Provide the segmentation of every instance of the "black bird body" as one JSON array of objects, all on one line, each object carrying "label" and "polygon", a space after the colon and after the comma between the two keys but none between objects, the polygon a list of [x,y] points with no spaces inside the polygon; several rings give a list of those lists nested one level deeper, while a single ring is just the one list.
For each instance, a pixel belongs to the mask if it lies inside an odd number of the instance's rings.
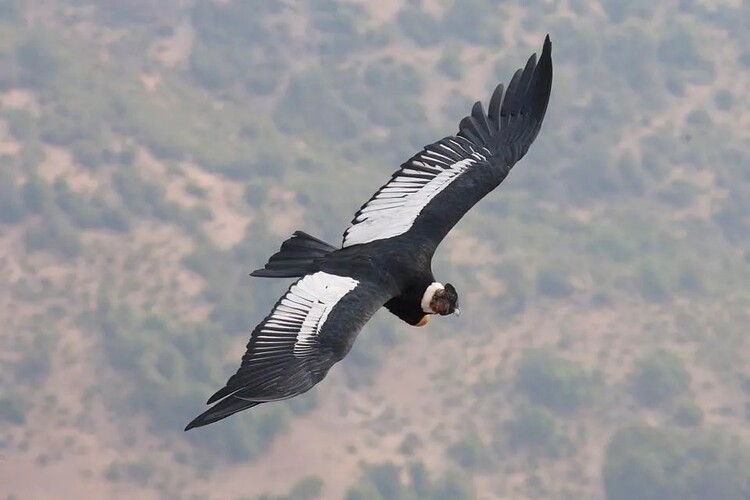
[{"label": "black bird body", "polygon": [[[420,303],[425,290],[435,279],[430,267],[434,248],[426,241],[422,243],[401,236],[386,240],[379,240],[367,245],[361,245],[329,250],[321,255],[311,255],[307,257],[307,266],[292,270],[292,275],[285,274],[285,277],[296,277],[320,271],[357,278],[379,283],[379,286],[388,291],[391,297],[384,305],[390,311],[403,320],[412,325],[416,325],[425,315]],[[298,230],[292,238],[313,238]],[[253,271],[252,276],[264,277],[265,269]]]},{"label": "black bird body", "polygon": [[403,237],[395,237],[392,241],[380,240],[368,245],[358,245],[341,249],[330,255],[330,259],[346,266],[352,257],[359,259],[369,259],[373,269],[383,286],[387,286],[391,292],[390,299],[382,305],[392,313],[412,326],[418,325],[425,315],[421,303],[426,288],[436,281],[431,269],[431,261],[434,250],[427,244],[421,244]]},{"label": "black bird body", "polygon": [[474,105],[470,115],[461,120],[458,133],[431,144],[405,162],[356,214],[339,248],[300,231],[284,242],[264,267],[253,272],[254,277],[299,278],[252,333],[240,368],[207,403],[215,405],[193,420],[186,429],[206,425],[261,403],[286,399],[304,393],[324,378],[331,367],[348,353],[359,332],[381,306],[411,325],[422,327],[433,314],[458,313],[458,295],[452,285],[437,283],[431,268],[432,258],[439,244],[460,219],[478,202],[504,180],[512,168],[526,153],[539,132],[548,105],[552,79],[551,44],[547,36],[538,64],[535,54],[515,73],[506,90],[500,84],[491,97],[487,114],[479,101]]}]

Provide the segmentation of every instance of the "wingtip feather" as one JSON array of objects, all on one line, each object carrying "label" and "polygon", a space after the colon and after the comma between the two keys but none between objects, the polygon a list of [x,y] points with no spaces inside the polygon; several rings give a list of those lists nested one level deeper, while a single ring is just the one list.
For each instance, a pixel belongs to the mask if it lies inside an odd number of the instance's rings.
[{"label": "wingtip feather", "polygon": [[540,123],[545,113],[550,91],[552,75],[551,48],[551,40],[550,35],[546,34],[541,54],[538,58],[536,53],[532,54],[523,68],[519,68],[513,75],[507,86],[499,84],[491,97],[487,115],[479,101],[474,104],[470,115],[464,118],[459,124],[459,134],[477,145],[483,145],[491,142],[493,137],[507,125],[508,120],[519,113],[532,110]]},{"label": "wingtip feather", "polygon": [[551,42],[549,34],[547,34],[545,38],[541,55],[539,59],[541,64],[542,59],[550,60],[551,58]]},{"label": "wingtip feather", "polygon": [[224,419],[241,411],[257,406],[261,402],[256,402],[233,398],[228,398],[217,403],[194,419],[185,427],[184,431],[199,427],[205,426]]}]

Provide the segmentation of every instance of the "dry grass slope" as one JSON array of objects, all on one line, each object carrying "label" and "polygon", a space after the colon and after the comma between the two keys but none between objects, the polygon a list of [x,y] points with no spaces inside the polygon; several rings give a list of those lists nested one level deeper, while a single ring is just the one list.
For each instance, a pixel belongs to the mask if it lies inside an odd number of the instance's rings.
[{"label": "dry grass slope", "polygon": [[[642,422],[665,428],[717,429],[750,443],[749,301],[746,287],[750,217],[735,202],[750,183],[741,171],[750,127],[748,68],[747,35],[732,27],[727,12],[748,14],[746,6],[724,2],[671,2],[649,9],[634,1],[634,14],[619,22],[613,1],[467,2],[468,27],[462,30],[454,2],[385,2],[376,9],[364,1],[293,3],[260,16],[276,33],[289,32],[283,46],[267,42],[280,66],[264,58],[232,61],[236,69],[251,66],[258,75],[234,75],[208,51],[225,34],[196,29],[190,10],[213,2],[137,2],[146,14],[171,13],[158,24],[115,2],[0,2],[1,16],[15,8],[31,23],[0,36],[5,58],[21,39],[38,40],[15,52],[35,63],[76,53],[102,55],[101,68],[92,70],[89,57],[74,58],[69,74],[96,75],[73,90],[24,77],[0,83],[0,165],[13,181],[3,186],[0,229],[0,421],[0,492],[9,498],[254,498],[263,493],[286,495],[297,481],[312,475],[324,480],[323,498],[344,498],[367,464],[391,462],[404,470],[417,459],[437,476],[447,469],[464,468],[479,498],[608,498],[601,472],[611,438],[625,425]],[[446,239],[434,268],[459,286],[464,314],[415,331],[382,313],[362,335],[360,350],[339,365],[300,408],[235,417],[235,423],[195,438],[178,432],[214,386],[235,369],[249,329],[282,288],[243,277],[297,227],[336,239],[356,207],[397,166],[392,158],[451,129],[473,98],[485,98],[499,76],[506,79],[549,30],[556,45],[555,101],[538,144],[498,192],[480,206]],[[637,68],[653,92],[626,84],[629,51],[620,62],[606,62],[615,45],[650,33],[652,50],[673,31],[689,34],[698,56],[711,64],[705,75],[679,60],[675,66]],[[322,68],[332,96],[320,95],[320,102],[341,108],[334,118],[295,116],[299,126],[278,120],[295,76]],[[640,405],[634,376],[645,355],[663,349],[678,356],[689,377],[657,364],[654,375],[665,388],[664,403]],[[369,90],[404,106],[403,116],[383,102],[383,115],[349,106],[369,66],[382,61],[385,71],[401,63],[402,86],[382,79]],[[41,178],[51,205],[36,212],[25,187]],[[407,5],[418,5],[433,25],[406,26]],[[534,392],[519,381],[526,361],[544,384]],[[549,370],[531,364],[529,348],[550,353]],[[91,121],[94,138],[59,137]],[[336,16],[330,5],[350,9],[358,31]],[[12,221],[16,192],[28,213]],[[120,120],[95,122],[110,104]],[[470,17],[474,14],[503,22],[490,28]],[[607,95],[597,86],[597,77],[618,86]],[[86,208],[112,216],[98,226]],[[323,129],[345,123],[354,135]],[[443,58],[454,62],[457,78],[442,66]],[[727,161],[733,151],[739,158],[736,170]],[[694,4],[695,13],[681,11],[678,4]],[[244,42],[259,50],[252,32]],[[647,185],[627,192],[628,181]],[[628,155],[638,167],[621,167]],[[66,103],[88,107],[79,114]]]}]

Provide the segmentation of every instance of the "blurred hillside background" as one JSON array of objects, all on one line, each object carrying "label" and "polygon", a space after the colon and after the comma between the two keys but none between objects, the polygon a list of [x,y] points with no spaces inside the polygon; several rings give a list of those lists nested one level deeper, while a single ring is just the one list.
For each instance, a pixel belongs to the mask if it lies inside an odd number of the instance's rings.
[{"label": "blurred hillside background", "polygon": [[[10,499],[103,498],[430,500],[502,499],[711,500],[750,498],[750,6],[741,0],[381,0],[252,0],[0,0],[0,497]],[[249,278],[296,228],[337,243],[354,213],[402,162],[424,145],[456,131],[459,119],[541,48],[545,33],[552,34],[555,75],[550,109],[538,140],[500,188],[471,211],[444,242],[435,260],[435,275],[458,286],[463,314],[415,330],[383,311],[364,329],[350,355],[311,394],[286,402],[266,405],[188,434],[181,429],[236,369],[250,332],[290,282]]]}]

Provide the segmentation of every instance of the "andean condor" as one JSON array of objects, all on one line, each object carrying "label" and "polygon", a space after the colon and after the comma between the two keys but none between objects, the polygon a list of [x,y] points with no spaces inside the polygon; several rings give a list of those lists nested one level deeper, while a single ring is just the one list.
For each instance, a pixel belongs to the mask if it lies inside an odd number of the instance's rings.
[{"label": "andean condor", "polygon": [[511,169],[526,153],[539,132],[549,101],[552,79],[551,42],[547,35],[538,63],[534,53],[525,66],[514,74],[505,92],[501,83],[492,94],[486,114],[481,102],[475,103],[470,115],[461,120],[458,134],[429,145],[402,165],[358,212],[344,234],[340,249],[300,231],[284,242],[263,269],[253,271],[252,276],[279,278],[300,277],[275,305],[270,313],[253,331],[239,370],[207,402],[214,405],[187,425],[186,430],[212,423],[262,403],[287,399],[306,392],[323,379],[331,367],[348,353],[358,333],[379,308],[383,306],[410,325],[423,326],[432,314],[458,314],[458,294],[452,285],[438,283],[431,270],[431,259],[440,242],[468,210],[503,181]]}]

